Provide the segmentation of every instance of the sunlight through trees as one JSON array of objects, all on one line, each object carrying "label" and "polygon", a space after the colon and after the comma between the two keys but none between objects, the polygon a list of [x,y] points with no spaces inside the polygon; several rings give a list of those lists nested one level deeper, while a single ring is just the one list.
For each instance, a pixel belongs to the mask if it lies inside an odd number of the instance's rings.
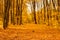
[{"label": "sunlight through trees", "polygon": [[2,21],[3,25],[4,29],[5,28],[9,25],[11,24],[16,25],[30,24],[45,24],[49,26],[55,25],[59,25],[60,23],[60,1],[58,0],[1,0],[0,3],[0,9],[1,7],[0,12],[0,18],[3,18],[0,20],[4,20]]}]

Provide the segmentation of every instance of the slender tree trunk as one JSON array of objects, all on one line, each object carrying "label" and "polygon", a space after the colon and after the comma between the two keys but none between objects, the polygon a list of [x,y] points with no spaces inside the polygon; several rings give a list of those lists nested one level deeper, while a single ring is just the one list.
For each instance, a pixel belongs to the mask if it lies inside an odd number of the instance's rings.
[{"label": "slender tree trunk", "polygon": [[55,9],[55,0],[52,0],[53,6]]},{"label": "slender tree trunk", "polygon": [[49,11],[49,5],[48,0],[46,0],[46,4],[47,10],[47,15],[48,25],[49,27],[49,17],[50,11],[49,13],[50,9]]},{"label": "slender tree trunk", "polygon": [[12,19],[13,25],[15,25],[14,13],[14,7],[15,9],[14,5],[15,1],[13,0],[13,11],[12,16],[13,14]]},{"label": "slender tree trunk", "polygon": [[10,0],[4,0],[4,5],[5,9],[4,10],[4,17],[3,24],[3,28],[6,29],[7,25],[8,27],[9,17],[9,12],[10,4]]},{"label": "slender tree trunk", "polygon": [[36,25],[37,23],[36,17],[35,6],[35,0],[33,1],[33,5],[34,15],[34,21]]},{"label": "slender tree trunk", "polygon": [[56,1],[58,2],[58,14],[57,21],[58,19],[58,24],[60,24],[60,0]]},{"label": "slender tree trunk", "polygon": [[45,0],[43,0],[44,10],[44,23],[46,20],[46,4]]},{"label": "slender tree trunk", "polygon": [[40,19],[41,17],[41,23],[43,23],[43,14],[44,16],[42,6],[42,0],[41,1],[41,5],[40,3],[41,7],[41,11],[40,16],[41,14]]},{"label": "slender tree trunk", "polygon": [[21,0],[20,3],[20,26],[22,23],[22,14],[23,8],[22,10],[23,6],[23,0]]},{"label": "slender tree trunk", "polygon": [[[37,15],[38,13],[37,17],[38,15],[38,24],[40,24],[40,14],[38,10]],[[37,3],[37,11],[39,7],[39,3]]]},{"label": "slender tree trunk", "polygon": [[10,7],[11,5],[10,9],[10,13],[9,17],[10,15],[10,21],[12,25],[13,23],[13,14],[12,16],[13,12],[13,9],[12,11],[13,7],[12,4],[13,6],[13,1],[11,0],[11,2]]},{"label": "slender tree trunk", "polygon": [[12,15],[12,10],[10,11],[11,13],[11,23],[12,25],[13,21],[12,18],[13,20]]},{"label": "slender tree trunk", "polygon": [[19,17],[18,13],[19,14],[18,10],[19,12],[18,8],[19,8],[18,0],[16,0],[16,11],[17,23],[18,26],[18,18],[19,20],[18,15]]}]

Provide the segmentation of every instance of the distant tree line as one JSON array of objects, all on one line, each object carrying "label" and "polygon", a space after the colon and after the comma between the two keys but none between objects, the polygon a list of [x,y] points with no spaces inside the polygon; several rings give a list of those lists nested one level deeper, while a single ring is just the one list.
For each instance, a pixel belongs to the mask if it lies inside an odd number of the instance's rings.
[{"label": "distant tree line", "polygon": [[[14,2],[13,5],[13,13],[11,10],[11,24],[15,25],[15,21],[16,22],[18,22],[16,24],[18,25],[19,23],[19,25],[23,24],[22,18],[23,8],[23,1],[25,0],[16,0],[16,20],[18,21],[13,20],[15,19],[14,16]],[[50,0],[50,2],[47,1],[49,0],[41,0],[43,1],[44,9],[44,14],[41,12],[40,16],[42,13],[44,15],[44,19],[43,17],[45,23],[47,17],[48,22],[48,25],[50,25],[50,21],[52,17],[51,2],[52,2],[54,8],[56,11],[56,6],[55,8],[56,4],[55,2],[57,1],[54,0]],[[3,23],[3,27],[5,30],[8,25],[9,23],[9,15],[10,17],[9,12],[11,5],[11,0],[4,0],[4,16],[3,20],[4,18]],[[34,23],[37,24],[38,24],[38,23],[40,19],[39,15],[38,16],[38,21],[37,23],[36,13],[35,9],[36,11],[36,4],[35,6],[36,2],[35,0],[32,0],[33,10],[33,15]],[[60,15],[59,11],[60,13],[60,1],[58,0],[57,2],[58,4],[57,3],[58,7],[58,15]],[[57,16],[56,19],[59,20],[60,20],[59,16]],[[59,24],[60,22],[60,21],[58,22]],[[39,14],[39,12],[37,13]],[[37,6],[38,8],[38,5]],[[42,7],[42,6],[41,5],[41,7]]]}]

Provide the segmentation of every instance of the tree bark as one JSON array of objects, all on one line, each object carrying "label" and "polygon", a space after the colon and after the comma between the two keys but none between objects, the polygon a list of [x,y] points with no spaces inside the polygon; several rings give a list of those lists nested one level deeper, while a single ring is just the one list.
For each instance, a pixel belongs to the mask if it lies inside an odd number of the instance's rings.
[{"label": "tree bark", "polygon": [[22,10],[23,6],[23,0],[21,0],[20,3],[20,26],[22,23],[22,14],[23,8]]},{"label": "tree bark", "polygon": [[4,8],[5,6],[4,11],[4,18],[3,23],[3,27],[5,30],[8,25],[9,19],[9,14],[10,4],[10,0],[4,0]]},{"label": "tree bark", "polygon": [[37,23],[36,17],[35,6],[35,0],[33,2],[33,9],[34,13],[33,11],[34,15],[34,21],[36,25]]}]

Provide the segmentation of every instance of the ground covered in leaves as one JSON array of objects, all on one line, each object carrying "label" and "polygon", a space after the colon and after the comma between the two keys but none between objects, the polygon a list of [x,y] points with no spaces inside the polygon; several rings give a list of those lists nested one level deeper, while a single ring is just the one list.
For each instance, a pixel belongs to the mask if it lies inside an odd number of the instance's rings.
[{"label": "ground covered in leaves", "polygon": [[5,29],[0,28],[0,40],[60,40],[60,28],[56,27],[49,27],[45,26],[41,25],[43,26],[39,25],[25,25],[16,27],[11,26],[4,30]]}]

